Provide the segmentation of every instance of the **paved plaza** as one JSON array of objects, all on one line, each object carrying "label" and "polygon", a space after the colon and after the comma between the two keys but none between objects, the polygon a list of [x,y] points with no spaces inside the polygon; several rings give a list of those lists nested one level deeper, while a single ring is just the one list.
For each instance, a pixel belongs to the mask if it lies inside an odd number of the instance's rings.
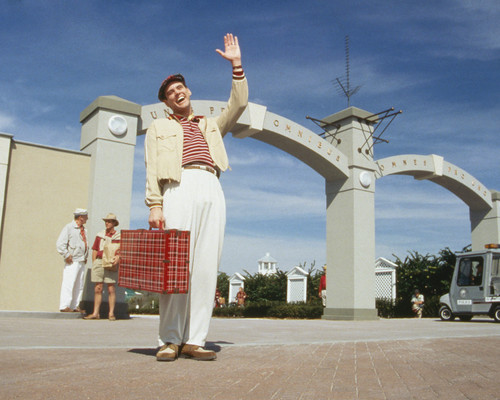
[{"label": "paved plaza", "polygon": [[71,315],[44,313],[18,313],[0,312],[0,399],[229,399],[419,399],[472,399],[483,400],[500,398],[500,325],[488,319],[474,319],[470,322],[443,322],[436,319],[383,319],[374,321],[282,320],[260,319],[212,319],[208,347],[217,351],[217,361],[205,362],[182,359],[168,363],[155,361],[158,317],[139,317],[113,322],[106,320],[86,321]]}]

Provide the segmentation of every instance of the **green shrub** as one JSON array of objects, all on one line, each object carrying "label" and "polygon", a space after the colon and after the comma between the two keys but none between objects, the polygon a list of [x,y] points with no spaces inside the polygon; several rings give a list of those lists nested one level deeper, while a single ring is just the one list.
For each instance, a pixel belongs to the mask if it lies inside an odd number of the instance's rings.
[{"label": "green shrub", "polygon": [[217,317],[223,317],[230,318],[239,317],[243,317],[243,312],[244,308],[235,306],[227,306],[229,307],[224,307],[214,308],[212,316]]},{"label": "green shrub", "polygon": [[272,318],[286,318],[299,319],[303,319],[307,318],[305,310],[299,306],[295,304],[281,304],[273,307],[268,311],[268,316]]},{"label": "green shrub", "polygon": [[223,272],[219,272],[217,278],[217,288],[219,289],[221,296],[222,297],[226,300],[226,304],[230,303],[229,302],[228,300],[229,294],[229,278],[230,278],[227,274]]},{"label": "green shrub", "polygon": [[315,305],[300,303],[295,303],[293,304],[283,304],[272,307],[269,311],[268,315],[269,317],[280,318],[305,319],[319,319],[323,314],[323,308],[321,304]]},{"label": "green shrub", "polygon": [[448,247],[439,252],[439,256],[431,255],[423,255],[416,252],[409,252],[409,256],[402,260],[396,257],[396,263],[399,267],[396,269],[397,293],[397,298],[394,307],[394,317],[412,317],[414,314],[411,308],[411,299],[414,293],[414,290],[418,288],[424,296],[425,300],[423,314],[424,317],[433,317],[438,316],[439,304],[439,297],[449,291],[450,284],[453,274],[456,256]]},{"label": "green shrub", "polygon": [[376,299],[376,303],[377,315],[382,318],[394,318],[396,314],[395,313],[395,305],[393,301],[389,299]]},{"label": "green shrub", "polygon": [[423,313],[423,317],[438,317],[439,315],[439,311],[440,305],[439,300],[441,296],[439,295],[433,295],[435,296],[430,296],[426,298],[425,299]]},{"label": "green shrub", "polygon": [[270,302],[277,301],[286,302],[287,285],[287,277],[285,272],[279,270],[274,274],[265,275],[257,273],[252,275],[245,270],[245,291],[248,297],[247,302]]},{"label": "green shrub", "polygon": [[292,303],[261,301],[263,302],[250,302],[244,307],[231,306],[214,309],[213,316],[220,317],[233,317],[256,318],[279,318],[302,319],[320,319],[323,313],[323,306],[319,303]]},{"label": "green shrub", "polygon": [[247,318],[257,318],[266,317],[269,311],[273,305],[273,302],[267,301],[262,301],[260,302],[248,302],[246,306],[242,308],[243,310],[242,315]]}]

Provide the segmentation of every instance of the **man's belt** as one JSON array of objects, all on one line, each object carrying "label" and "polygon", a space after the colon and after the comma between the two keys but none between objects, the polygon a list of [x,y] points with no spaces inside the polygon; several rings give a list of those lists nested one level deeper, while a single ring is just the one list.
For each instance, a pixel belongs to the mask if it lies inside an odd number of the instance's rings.
[{"label": "man's belt", "polygon": [[210,166],[202,164],[188,164],[181,167],[184,169],[197,169],[204,170],[213,174],[219,177],[218,171],[214,168]]}]

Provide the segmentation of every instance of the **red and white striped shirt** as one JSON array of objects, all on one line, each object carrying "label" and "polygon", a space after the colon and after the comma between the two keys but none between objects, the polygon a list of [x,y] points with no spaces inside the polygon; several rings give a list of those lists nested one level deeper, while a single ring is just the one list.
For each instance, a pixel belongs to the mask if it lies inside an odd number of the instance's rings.
[{"label": "red and white striped shirt", "polygon": [[[178,115],[172,115],[182,126],[184,135],[183,144],[183,151],[182,166],[193,163],[199,163],[208,165],[215,168],[215,164],[210,154],[208,145],[198,125],[199,119],[200,117],[191,116],[189,119]],[[233,80],[241,80],[245,78],[244,72],[242,66],[233,67]]]},{"label": "red and white striped shirt", "polygon": [[215,163],[213,161],[209,151],[208,145],[198,125],[198,119],[196,118],[188,120],[186,117],[180,117],[176,115],[176,118],[182,126],[184,134],[183,145],[183,151],[182,166],[193,163],[200,163],[215,167]]}]

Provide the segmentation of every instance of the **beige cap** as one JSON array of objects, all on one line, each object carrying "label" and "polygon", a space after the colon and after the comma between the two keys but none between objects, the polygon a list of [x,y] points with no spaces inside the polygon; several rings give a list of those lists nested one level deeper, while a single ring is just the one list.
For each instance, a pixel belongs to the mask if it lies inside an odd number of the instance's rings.
[{"label": "beige cap", "polygon": [[105,221],[111,220],[115,221],[115,226],[117,226],[119,225],[119,221],[117,219],[116,215],[112,213],[108,213],[108,215],[104,218],[102,219]]}]

